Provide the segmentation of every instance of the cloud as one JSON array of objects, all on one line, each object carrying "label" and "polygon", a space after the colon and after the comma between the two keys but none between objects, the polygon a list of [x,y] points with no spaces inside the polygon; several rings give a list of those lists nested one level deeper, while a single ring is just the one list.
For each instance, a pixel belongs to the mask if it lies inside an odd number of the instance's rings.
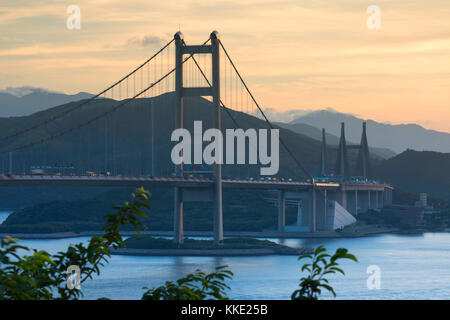
[{"label": "cloud", "polygon": [[143,48],[148,47],[154,47],[164,45],[167,40],[170,37],[165,37],[154,35],[145,35],[147,36],[139,37],[134,37],[127,40],[127,46],[139,47]]},{"label": "cloud", "polygon": [[221,33],[223,42],[257,99],[275,121],[289,121],[306,111],[322,109],[330,105],[346,113],[354,113],[380,121],[390,120],[394,123],[406,121],[417,122],[423,119],[431,120],[436,129],[448,131],[450,122],[448,107],[450,32],[448,0],[408,0],[407,8],[402,1],[378,0],[376,4],[382,8],[382,29],[375,31],[366,29],[367,3],[354,0],[309,0],[250,0],[243,2],[239,0],[167,0],[163,1],[119,0],[76,0],[82,11],[82,30],[71,31],[66,28],[68,2],[61,0],[4,0],[0,9],[0,83],[3,87],[27,84],[46,87],[62,91],[96,91],[110,80],[117,79],[148,58],[149,55],[172,38],[173,32],[181,28],[189,44],[201,44],[214,28]]},{"label": "cloud", "polygon": [[299,117],[307,114],[313,111],[311,110],[306,110],[296,109],[284,111],[279,111],[273,108],[266,108],[265,107],[264,112],[270,121],[279,122],[286,122],[284,123],[290,122],[295,119]]},{"label": "cloud", "polygon": [[49,90],[44,88],[40,88],[29,86],[22,86],[20,87],[8,87],[5,89],[0,89],[0,92],[7,93],[15,96],[19,98],[32,93],[37,92],[58,93],[60,92],[58,92]]}]

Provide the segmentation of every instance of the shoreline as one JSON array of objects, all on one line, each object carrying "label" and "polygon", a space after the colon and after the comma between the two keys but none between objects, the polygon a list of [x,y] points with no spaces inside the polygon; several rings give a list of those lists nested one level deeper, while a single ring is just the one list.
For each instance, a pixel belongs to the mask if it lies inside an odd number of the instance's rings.
[{"label": "shoreline", "polygon": [[[421,234],[425,232],[433,232],[424,230],[416,231],[404,231],[394,228],[375,228],[368,230],[361,230],[352,232],[348,231],[335,232],[333,231],[321,231],[314,233],[302,233],[296,232],[282,233],[273,231],[257,232],[240,232],[234,231],[224,232],[224,237],[240,237],[263,238],[275,238],[280,239],[287,238],[310,239],[355,238],[373,236],[384,234]],[[0,233],[0,237],[10,236],[14,238],[25,239],[58,239],[84,237],[89,237],[95,235],[102,235],[103,231],[85,231],[81,232],[67,232],[45,233]],[[187,237],[213,237],[213,232],[209,231],[185,231],[184,234]],[[143,235],[173,237],[173,231],[142,231],[141,234]],[[121,236],[132,236],[136,235],[136,232],[132,231],[122,231]]]},{"label": "shoreline", "polygon": [[114,255],[148,256],[255,256],[278,255],[293,255],[297,256],[304,253],[312,253],[312,249],[304,248],[294,248],[272,249],[196,249],[146,249],[124,248],[112,249],[110,254]]}]

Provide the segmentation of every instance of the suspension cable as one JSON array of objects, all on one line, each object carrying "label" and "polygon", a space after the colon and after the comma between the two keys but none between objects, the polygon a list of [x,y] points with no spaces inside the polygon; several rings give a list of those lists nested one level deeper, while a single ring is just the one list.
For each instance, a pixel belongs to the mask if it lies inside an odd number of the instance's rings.
[{"label": "suspension cable", "polygon": [[[225,105],[221,99],[220,97],[219,100],[219,101],[222,106],[234,124],[236,128],[240,128],[236,120],[231,114],[229,110]],[[212,87],[212,85],[202,69],[199,65],[194,56],[192,58],[195,64],[199,70],[201,74],[209,86]],[[183,44],[186,45],[184,41],[183,39]]]},{"label": "suspension cable", "polygon": [[[236,67],[220,39],[219,38],[219,43],[232,66],[234,70],[238,76],[240,80],[243,85],[258,109],[261,113],[271,129],[275,129],[274,128],[272,124],[268,119],[251,92]],[[285,143],[280,136],[280,142],[291,157],[305,174],[306,174],[308,178],[310,178],[312,182],[314,182],[314,178],[298,159],[296,158],[292,152]]]},{"label": "suspension cable", "polygon": [[175,40],[172,39],[152,56],[139,66],[122,78],[107,88],[96,95],[86,100],[72,108],[69,109],[59,114],[53,116],[47,119],[27,128],[20,130],[6,136],[0,137],[0,141],[7,140],[11,138],[19,136],[42,126],[48,123],[61,118],[81,108],[86,105],[117,85],[120,84],[134,74],[144,66],[147,64],[157,56]]},{"label": "suspension cable", "polygon": [[[131,98],[125,100],[113,108],[100,114],[93,118],[74,127],[61,131],[46,138],[41,139],[37,140],[15,147],[11,147],[5,150],[0,151],[0,155],[11,152],[20,150],[36,145],[41,144],[77,130],[90,124],[110,114],[131,102],[146,92],[151,89],[176,71],[176,67],[175,67],[167,73],[158,80],[153,83],[149,86]],[[183,64],[194,56],[194,52],[186,58],[182,61],[182,65]],[[201,45],[203,46],[210,40],[208,39]]]}]

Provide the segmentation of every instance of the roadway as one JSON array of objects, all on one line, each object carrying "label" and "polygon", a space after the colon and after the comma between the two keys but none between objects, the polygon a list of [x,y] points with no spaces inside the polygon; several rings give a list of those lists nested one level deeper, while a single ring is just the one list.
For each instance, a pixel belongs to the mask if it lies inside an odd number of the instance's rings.
[{"label": "roadway", "polygon": [[[106,186],[110,187],[114,186],[121,187],[149,187],[153,186],[170,187],[185,187],[189,188],[198,187],[214,187],[214,180],[206,178],[195,177],[191,178],[169,177],[121,176],[90,176],[84,175],[80,176],[74,175],[14,175],[0,176],[0,186],[3,187],[62,186]],[[227,179],[223,179],[223,188],[230,188],[270,189],[287,190],[304,190],[312,188],[312,182],[272,180]],[[381,191],[387,188],[392,188],[390,185],[372,182],[358,183],[347,182],[343,183],[331,182],[316,182],[315,187],[319,189],[337,189],[341,188],[346,191],[355,190],[360,190]]]}]

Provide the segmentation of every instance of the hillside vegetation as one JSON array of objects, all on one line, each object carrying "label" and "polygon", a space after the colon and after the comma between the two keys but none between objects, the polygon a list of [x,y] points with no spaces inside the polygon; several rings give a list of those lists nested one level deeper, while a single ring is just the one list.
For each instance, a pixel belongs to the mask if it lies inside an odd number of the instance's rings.
[{"label": "hillside vegetation", "polygon": [[380,165],[375,168],[376,175],[382,179],[391,183],[398,188],[415,193],[426,192],[435,196],[450,199],[450,153],[443,153],[427,151],[421,151],[408,150],[390,159],[383,161]]},{"label": "hillside vegetation", "polygon": [[[112,212],[112,206],[121,204],[127,200],[133,189],[116,189],[87,200],[63,201],[54,201],[35,205],[18,210],[10,215],[0,226],[0,233],[32,233],[75,232],[100,230],[104,223],[104,215]],[[258,190],[248,190],[224,189],[223,202],[224,229],[228,231],[262,231],[266,229],[274,229],[277,222],[277,208],[267,203],[263,198],[270,195]],[[144,221],[149,230],[162,231],[168,231],[173,230],[173,188],[149,188],[152,195],[150,199],[152,208],[149,213],[149,218]],[[194,231],[213,231],[213,204],[209,202],[184,202],[184,222],[185,230]],[[287,224],[293,224],[296,218],[296,208],[287,206]]]}]

